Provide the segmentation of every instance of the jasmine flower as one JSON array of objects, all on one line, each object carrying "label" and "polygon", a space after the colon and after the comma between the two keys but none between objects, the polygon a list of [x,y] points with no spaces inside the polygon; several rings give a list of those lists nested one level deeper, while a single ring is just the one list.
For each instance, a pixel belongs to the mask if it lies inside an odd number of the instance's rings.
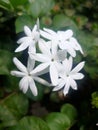
[{"label": "jasmine flower", "polygon": [[35,52],[36,50],[35,44],[40,40],[40,36],[39,27],[37,26],[39,26],[37,23],[31,31],[30,28],[28,26],[24,26],[24,31],[26,35],[26,36],[23,37],[18,40],[17,43],[21,45],[15,50],[15,52],[19,52],[25,50],[26,48],[30,48],[28,49],[31,50]]},{"label": "jasmine flower", "polygon": [[19,83],[19,86],[21,90],[25,93],[26,93],[29,87],[32,92],[34,96],[37,96],[38,93],[37,88],[35,82],[36,81],[42,84],[50,86],[50,84],[46,81],[43,79],[39,77],[37,77],[41,74],[39,73],[33,73],[34,69],[35,61],[30,59],[30,56],[28,59],[27,68],[15,57],[14,56],[13,61],[14,63],[18,69],[19,70],[15,70],[11,71],[11,74],[17,77],[21,77],[22,78]]},{"label": "jasmine flower", "polygon": [[[69,53],[72,57],[76,57],[76,51],[80,51],[82,55],[83,53],[83,51],[80,45],[77,40],[73,37],[72,36],[68,38],[64,37],[66,38],[63,38],[63,40],[58,40],[60,41],[59,44],[60,49],[64,50]],[[62,34],[59,34],[63,36],[61,37],[67,36],[63,34],[65,33],[63,32],[61,33],[61,32],[58,33],[60,33]]]},{"label": "jasmine flower", "polygon": [[[49,86],[54,86],[53,91],[57,91],[61,89],[62,89],[65,96],[68,92],[70,88],[77,89],[77,85],[76,80],[79,80],[83,78],[85,76],[80,72],[79,72],[83,67],[84,66],[84,62],[80,62],[74,69],[73,66],[73,58],[76,57],[76,52],[79,51],[80,51],[81,54],[83,54],[83,51],[80,45],[75,37],[74,38],[73,31],[70,29],[63,31],[53,31],[52,29],[44,28],[41,31],[39,28],[39,20],[37,20],[37,22],[34,26],[32,30],[27,26],[24,26],[24,31],[26,36],[22,37],[16,42],[20,45],[19,46],[15,51],[15,52],[19,52],[24,50],[28,48],[28,51],[27,51],[29,55],[27,63],[27,67],[22,64],[15,56],[13,59],[13,61],[16,66],[19,69],[11,71],[11,74],[18,77],[21,77],[19,84],[20,89],[25,93],[27,92],[28,88],[30,88],[35,97],[38,93],[37,88],[35,82],[36,81],[42,84]],[[47,74],[45,73],[49,73],[51,84],[49,83],[45,80],[40,77],[43,74]],[[37,61],[38,65],[37,63],[35,67],[35,63]]]},{"label": "jasmine flower", "polygon": [[39,46],[41,53],[37,53],[33,54],[31,51],[29,54],[31,58],[36,60],[40,62],[42,62],[41,64],[36,67],[35,72],[39,71],[39,70],[41,71],[47,68],[48,68],[48,69],[50,76],[51,81],[53,85],[57,85],[58,81],[58,70],[60,63],[61,65],[61,61],[63,61],[66,57],[66,56],[65,52],[64,52],[60,50],[58,50],[58,48],[56,44],[55,44],[51,41],[45,42],[47,41],[42,40],[44,41],[40,41],[39,44]]},{"label": "jasmine flower", "polygon": [[39,32],[42,34],[40,35],[47,39],[54,42],[55,40],[55,44],[57,44],[60,48],[60,49],[64,50],[69,53],[72,57],[75,57],[76,55],[76,51],[80,51],[83,55],[83,53],[82,49],[78,42],[73,36],[73,31],[71,29],[64,31],[59,31],[55,32],[49,29],[45,28]]},{"label": "jasmine flower", "polygon": [[54,87],[53,91],[57,91],[58,90],[63,89],[63,92],[65,96],[68,92],[70,88],[70,87],[76,90],[77,89],[77,85],[76,80],[79,80],[83,78],[85,76],[83,74],[79,72],[84,66],[84,63],[86,62],[80,62],[76,67],[72,69],[73,63],[73,59],[71,56],[69,59],[65,59],[62,63],[62,64],[59,74],[59,78],[60,76],[59,80],[58,85]]}]

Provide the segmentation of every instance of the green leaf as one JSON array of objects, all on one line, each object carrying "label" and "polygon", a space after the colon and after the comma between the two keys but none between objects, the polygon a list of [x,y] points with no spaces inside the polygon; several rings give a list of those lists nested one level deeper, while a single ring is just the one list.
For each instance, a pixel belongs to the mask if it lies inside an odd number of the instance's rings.
[{"label": "green leaf", "polygon": [[92,27],[91,27],[93,34],[96,34],[94,35],[98,36],[98,23],[97,22],[93,22],[95,23],[92,23]]},{"label": "green leaf", "polygon": [[50,126],[50,130],[68,130],[68,128],[69,128],[71,123],[68,117],[68,116],[65,115],[65,114],[57,112],[52,112],[54,113],[50,113],[46,118],[46,123],[47,121],[49,128]]},{"label": "green leaf", "polygon": [[25,118],[21,119],[17,125],[13,127],[8,129],[9,130],[50,130],[48,126],[45,121],[44,122],[41,118],[30,116],[31,117],[27,116],[29,117],[23,117]]},{"label": "green leaf", "polygon": [[79,30],[78,29],[75,23],[68,17],[63,14],[58,14],[54,16],[53,21],[53,27],[57,28],[55,29],[68,28],[73,29],[75,31]]},{"label": "green leaf", "polygon": [[8,51],[4,50],[0,50],[0,74],[5,75],[6,75],[10,73],[9,68],[11,66],[12,62],[12,54]]},{"label": "green leaf", "polygon": [[85,26],[83,25],[86,25],[88,21],[88,18],[86,16],[82,15],[78,15],[74,16],[74,19],[78,27],[81,29]]},{"label": "green leaf", "polygon": [[23,16],[19,16],[16,20],[15,24],[16,28],[16,33],[22,32],[24,29],[25,24],[26,25],[30,27],[33,27],[34,23],[32,22],[34,22],[32,18],[28,15],[21,15]]},{"label": "green leaf", "polygon": [[10,10],[11,9],[11,5],[9,1],[10,0],[0,0],[0,7],[6,10]]},{"label": "green leaf", "polygon": [[52,18],[51,20],[50,16],[43,16],[40,20],[40,27],[48,27],[49,28],[50,27],[52,23]]},{"label": "green leaf", "polygon": [[1,128],[1,126],[4,127],[12,126],[16,124],[18,120],[26,114],[28,109],[28,100],[24,95],[19,93],[20,94],[15,93],[10,95],[9,96],[2,100],[1,99],[0,106],[0,122],[1,120],[0,126]]},{"label": "green leaf", "polygon": [[16,8],[17,6],[25,4],[25,3],[29,1],[27,0],[9,0],[13,7]]},{"label": "green leaf", "polygon": [[92,96],[92,100],[91,103],[93,107],[98,108],[98,91],[94,92],[93,92],[91,96]]},{"label": "green leaf", "polygon": [[54,4],[54,1],[52,0],[47,0],[49,1],[43,0],[36,0],[32,1],[28,6],[28,10],[27,8],[29,14],[30,14],[34,17],[36,18],[40,16],[40,15],[44,15],[49,13],[49,11],[53,8]]},{"label": "green leaf", "polygon": [[97,59],[98,55],[98,46],[96,46],[96,44],[98,41],[96,41],[96,37],[93,35],[84,31],[78,31],[77,34],[77,38],[83,49],[84,53],[85,61],[86,61],[85,68],[86,72],[89,74],[92,79],[97,79],[98,77],[98,73],[97,69],[98,65],[98,59],[97,61],[98,57]]},{"label": "green leaf", "polygon": [[16,28],[16,33],[22,32],[24,29],[25,24],[26,25],[31,28],[32,28],[34,24],[34,20],[28,15],[21,15],[23,16],[19,16],[16,20],[15,24]]},{"label": "green leaf", "polygon": [[72,124],[76,119],[77,117],[77,111],[75,107],[73,105],[69,104],[64,104],[61,108],[61,112],[68,116],[68,117],[70,120]]},{"label": "green leaf", "polygon": [[87,55],[88,52],[92,50],[91,49],[94,44],[93,45],[94,39],[93,35],[91,35],[91,34],[84,31],[77,31],[77,35],[76,33],[77,37],[77,38],[83,49],[85,55]]}]

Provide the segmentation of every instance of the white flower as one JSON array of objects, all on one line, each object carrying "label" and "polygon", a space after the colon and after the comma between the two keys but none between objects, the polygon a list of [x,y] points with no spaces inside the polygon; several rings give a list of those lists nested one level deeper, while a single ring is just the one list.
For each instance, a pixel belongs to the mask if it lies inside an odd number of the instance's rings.
[{"label": "white flower", "polygon": [[39,70],[41,71],[47,68],[49,69],[50,78],[53,85],[57,85],[58,81],[58,71],[57,69],[61,61],[63,61],[65,58],[66,57],[65,52],[60,50],[58,52],[58,48],[56,44],[54,43],[51,42],[53,41],[45,42],[44,40],[39,42],[39,47],[41,51],[41,53],[37,53],[33,54],[34,53],[29,53],[31,58],[32,58],[40,62],[42,62],[41,64],[36,67],[35,72],[39,71]]},{"label": "white flower", "polygon": [[[71,32],[70,31],[66,31],[64,32],[58,31],[59,36],[60,35],[62,35],[63,38],[60,40],[58,41],[60,41],[59,44],[60,49],[65,50],[67,51],[65,52],[67,52],[73,57],[77,56],[76,55],[76,51],[80,51],[82,55],[83,53],[83,51],[80,45],[77,40],[73,37],[71,36]],[[69,37],[63,37],[66,36],[64,33],[69,33],[69,35],[67,34]]]},{"label": "white flower", "polygon": [[11,71],[11,74],[17,77],[22,77],[22,78],[19,83],[19,86],[21,90],[25,93],[27,92],[28,88],[30,88],[34,96],[37,96],[38,92],[37,93],[37,88],[35,82],[36,81],[42,84],[50,86],[50,84],[46,81],[43,79],[37,76],[41,74],[37,73],[35,73],[37,74],[33,73],[34,68],[33,70],[35,63],[35,61],[30,59],[30,57],[28,58],[27,69],[16,57],[12,59],[14,60],[13,61],[16,66],[17,67],[19,71],[14,71],[16,70]]},{"label": "white flower", "polygon": [[75,80],[79,80],[83,78],[85,76],[83,74],[79,72],[83,67],[85,62],[80,62],[76,67],[72,69],[73,64],[73,60],[71,56],[69,59],[65,59],[62,63],[62,66],[59,73],[59,77],[60,77],[58,85],[55,87],[54,87],[53,91],[55,91],[59,90],[63,88],[63,92],[65,96],[68,92],[70,87],[71,87],[76,90],[77,88],[77,84]]},{"label": "white flower", "polygon": [[38,27],[38,25],[35,25],[33,29],[31,31],[28,26],[24,26],[24,31],[26,35],[26,36],[23,37],[18,40],[17,43],[21,45],[15,50],[15,52],[19,52],[25,50],[27,48],[29,48],[29,50],[36,51],[36,49],[35,44],[39,41],[40,37],[40,33]]},{"label": "white flower", "polygon": [[57,44],[60,48],[60,49],[64,50],[69,53],[72,57],[75,57],[76,55],[76,51],[79,51],[83,54],[82,48],[81,47],[77,41],[73,36],[73,31],[69,29],[70,30],[63,31],[59,31],[55,32],[52,30],[45,28],[44,27],[44,31],[42,30],[40,31],[41,35],[42,36],[47,39],[54,42],[55,40],[55,44]]},{"label": "white flower", "polygon": [[[77,56],[76,55],[76,51],[80,51],[82,55],[83,53],[82,49],[78,42],[74,37],[70,37],[70,38],[63,40],[65,39],[61,40],[60,39],[59,45],[60,49],[65,50],[73,57]],[[62,36],[64,37],[63,34]]]},{"label": "white flower", "polygon": [[[67,94],[70,88],[77,89],[77,85],[76,80],[79,80],[83,78],[84,76],[83,74],[79,72],[83,67],[84,66],[84,62],[79,63],[75,68],[71,68],[73,67],[73,58],[71,58],[76,56],[76,51],[80,51],[83,54],[82,48],[76,39],[73,35],[73,31],[70,29],[63,31],[56,31],[56,32],[50,29],[44,28],[41,31],[39,28],[39,18],[36,23],[32,30],[27,26],[24,26],[24,28],[25,36],[19,39],[17,42],[19,45],[19,46],[15,51],[15,52],[19,52],[24,50],[28,48],[28,52],[29,56],[28,58],[27,67],[22,64],[16,57],[12,59],[14,63],[18,69],[17,71],[15,70],[11,71],[11,74],[17,77],[21,77],[19,84],[20,89],[25,93],[26,93],[29,88],[30,88],[34,96],[37,96],[38,93],[37,88],[35,82],[36,81],[42,84],[49,86],[54,86],[53,91],[56,91],[62,89],[65,96]],[[40,77],[41,75],[46,73],[48,72],[50,76],[51,84],[49,83],[45,80]],[[39,65],[39,62],[35,68],[35,66],[35,61],[41,62],[40,63]],[[69,57],[69,59],[66,58]],[[40,37],[41,35],[41,39]],[[70,54],[70,58],[69,56]]]}]

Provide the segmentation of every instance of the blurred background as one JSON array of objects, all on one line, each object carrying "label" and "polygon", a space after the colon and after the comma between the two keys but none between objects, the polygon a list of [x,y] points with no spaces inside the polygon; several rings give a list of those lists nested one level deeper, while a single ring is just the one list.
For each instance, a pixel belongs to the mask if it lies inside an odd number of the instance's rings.
[{"label": "blurred background", "polygon": [[[78,111],[78,122],[74,130],[94,130],[98,129],[98,126],[95,125],[98,121],[98,1],[96,0],[0,0],[0,130],[4,130],[13,125],[17,122],[16,119],[17,117],[17,120],[24,116],[27,112],[28,114],[29,101],[28,97],[32,100],[37,101],[43,100],[45,96],[49,97],[48,101],[53,103],[62,104],[68,102],[74,105]],[[15,68],[11,59],[16,56],[22,59],[25,65],[26,60],[22,57],[26,57],[26,53],[15,53],[14,51],[18,45],[17,44],[17,40],[24,35],[23,29],[25,24],[32,29],[36,21],[39,17],[40,24],[40,28],[46,27],[55,30],[55,31],[60,30],[72,29],[76,38],[82,47],[85,55],[81,56],[77,51],[77,56],[75,62],[77,63],[82,60],[86,61],[85,62],[85,67],[83,72],[85,75],[85,79],[81,82],[79,82],[79,88],[77,92],[72,92],[64,99],[56,94],[55,93],[49,94],[49,90],[45,90],[44,94],[42,89],[38,88],[40,93],[36,98],[33,96],[28,96],[28,93],[26,97],[19,92],[19,86],[18,88],[19,79],[10,75],[10,71]],[[13,114],[13,112],[17,107],[17,112]],[[52,110],[57,110],[56,108]],[[59,98],[57,101],[57,97]],[[25,102],[23,102],[24,100],[25,98]]]}]

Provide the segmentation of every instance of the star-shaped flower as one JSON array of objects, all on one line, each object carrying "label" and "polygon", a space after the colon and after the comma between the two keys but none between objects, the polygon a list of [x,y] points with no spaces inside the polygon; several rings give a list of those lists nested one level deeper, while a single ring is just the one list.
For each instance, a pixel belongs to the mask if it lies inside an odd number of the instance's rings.
[{"label": "star-shaped flower", "polygon": [[21,90],[25,93],[26,93],[29,87],[32,92],[34,96],[37,96],[38,93],[37,88],[35,82],[36,81],[42,84],[50,86],[50,84],[46,81],[43,79],[39,77],[37,77],[41,74],[39,73],[33,73],[34,69],[35,61],[30,59],[30,57],[28,58],[27,69],[15,56],[13,59],[14,64],[15,64],[19,71],[14,70],[10,72],[12,73],[11,74],[17,77],[22,77],[22,78],[19,83],[19,86]]},{"label": "star-shaped flower", "polygon": [[57,71],[59,64],[61,64],[60,62],[64,60],[66,56],[65,52],[61,51],[63,50],[58,50],[58,48],[56,44],[52,43],[52,41],[45,42],[44,40],[43,40],[39,42],[39,46],[41,53],[31,53],[31,52],[29,53],[31,58],[36,60],[43,63],[41,63],[41,64],[36,67],[35,72],[39,71],[39,70],[41,71],[46,69],[47,67],[50,75],[50,77],[51,81],[53,85],[57,85],[58,81],[58,69]]},{"label": "star-shaped flower", "polygon": [[28,26],[24,26],[24,31],[26,35],[26,36],[23,37],[18,40],[17,43],[21,45],[15,50],[15,52],[19,52],[25,50],[27,48],[30,50],[34,51],[35,53],[36,49],[35,44],[39,41],[40,37],[40,34],[39,29],[37,23],[31,31],[30,28]]},{"label": "star-shaped flower", "polygon": [[[73,37],[71,32],[67,30],[67,31],[64,32],[58,31],[59,36],[61,36],[59,40],[59,45],[60,49],[64,50],[69,53],[72,57],[75,57],[76,55],[76,51],[80,51],[82,55],[83,53],[83,51],[80,45],[76,39],[77,38]],[[67,34],[68,32],[69,34],[70,35]],[[67,36],[66,37],[66,35],[67,35]]]},{"label": "star-shaped flower", "polygon": [[55,40],[55,44],[57,44],[60,48],[60,49],[64,50],[69,53],[72,57],[75,57],[76,55],[76,51],[80,51],[83,55],[83,53],[82,49],[78,42],[73,36],[73,31],[71,29],[64,31],[60,31],[54,32],[54,31],[50,29],[44,28],[45,29],[40,31],[41,35],[42,36],[47,39],[54,42]]},{"label": "star-shaped flower", "polygon": [[58,90],[63,89],[63,92],[65,96],[68,92],[70,88],[71,87],[76,90],[77,88],[77,84],[75,80],[79,80],[83,78],[85,76],[83,74],[79,72],[84,66],[85,62],[80,62],[76,67],[72,69],[73,63],[73,59],[71,56],[69,59],[65,59],[62,63],[61,69],[60,70],[59,75],[60,79],[59,77],[59,82],[57,86],[55,87],[54,87],[53,91],[57,91]]}]

